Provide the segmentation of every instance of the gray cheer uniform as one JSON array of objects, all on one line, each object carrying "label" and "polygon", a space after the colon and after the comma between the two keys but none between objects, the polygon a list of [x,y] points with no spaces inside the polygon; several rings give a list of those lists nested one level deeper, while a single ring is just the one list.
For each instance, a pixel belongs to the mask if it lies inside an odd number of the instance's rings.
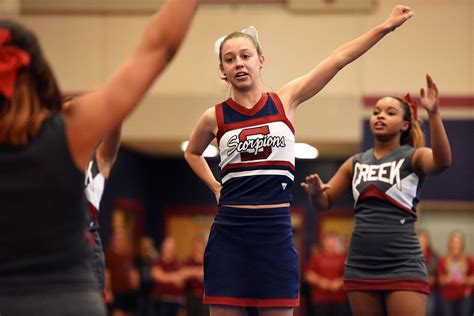
[{"label": "gray cheer uniform", "polygon": [[349,249],[344,278],[345,282],[344,288],[348,291],[367,290],[409,290],[429,293],[428,277],[421,249],[415,229],[415,223],[417,218],[416,207],[423,179],[415,174],[411,161],[415,149],[405,144],[381,159],[376,159],[372,149],[362,153],[356,154],[353,158],[353,172],[352,189],[355,202],[354,210],[355,214],[355,225]]}]

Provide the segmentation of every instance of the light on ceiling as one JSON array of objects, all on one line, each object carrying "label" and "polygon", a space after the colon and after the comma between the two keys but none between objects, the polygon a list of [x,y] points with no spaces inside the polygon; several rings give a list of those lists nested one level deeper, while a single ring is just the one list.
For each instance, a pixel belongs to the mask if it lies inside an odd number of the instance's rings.
[{"label": "light on ceiling", "polygon": [[314,147],[308,144],[304,143],[295,143],[295,154],[296,158],[303,159],[314,159],[318,157],[319,153],[319,151]]},{"label": "light on ceiling", "polygon": [[[218,155],[218,151],[216,147],[210,144],[206,149],[203,154],[204,157],[215,157]],[[183,152],[185,151],[188,145],[189,141],[185,141],[183,142],[182,142],[180,147]]]}]

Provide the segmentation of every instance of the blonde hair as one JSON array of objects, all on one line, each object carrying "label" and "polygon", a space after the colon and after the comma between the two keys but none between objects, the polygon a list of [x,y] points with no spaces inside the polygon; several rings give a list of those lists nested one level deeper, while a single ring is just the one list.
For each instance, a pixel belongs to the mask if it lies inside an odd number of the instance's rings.
[{"label": "blonde hair", "polygon": [[[463,233],[460,231],[456,230],[452,232],[451,233],[448,239],[448,252],[446,258],[446,264],[448,267],[454,264],[458,264],[462,272],[465,273],[467,272],[469,261],[468,263],[468,258],[465,253],[465,237]],[[452,240],[457,236],[461,238],[462,244],[461,256],[458,258],[453,257],[452,250]]]},{"label": "blonde hair", "polygon": [[235,31],[226,36],[222,42],[221,43],[219,49],[219,61],[222,62],[222,50],[223,46],[228,40],[236,38],[246,38],[250,40],[256,49],[259,56],[263,55],[262,54],[262,49],[259,43],[256,38],[249,34],[239,31]]}]

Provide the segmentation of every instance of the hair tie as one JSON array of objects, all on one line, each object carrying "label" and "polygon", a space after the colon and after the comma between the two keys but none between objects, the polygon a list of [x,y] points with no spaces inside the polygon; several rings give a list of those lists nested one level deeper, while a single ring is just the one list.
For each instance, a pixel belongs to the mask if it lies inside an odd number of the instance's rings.
[{"label": "hair tie", "polygon": [[414,120],[418,120],[417,111],[417,102],[412,100],[410,95],[408,92],[404,97],[404,99],[412,109],[412,113],[413,113]]},{"label": "hair tie", "polygon": [[[260,47],[261,47],[260,41],[259,40],[258,33],[255,27],[254,26],[250,26],[240,31],[241,32],[247,34],[251,36],[256,40]],[[216,41],[215,44],[215,52],[218,56],[220,53],[220,47],[225,38],[230,34],[227,34],[227,35],[219,37]]]},{"label": "hair tie", "polygon": [[15,87],[17,74],[17,70],[22,67],[29,65],[30,61],[30,57],[28,53],[23,50],[13,46],[5,45],[11,39],[11,35],[10,30],[6,29],[0,28],[0,94],[4,95],[8,99],[12,98]]}]

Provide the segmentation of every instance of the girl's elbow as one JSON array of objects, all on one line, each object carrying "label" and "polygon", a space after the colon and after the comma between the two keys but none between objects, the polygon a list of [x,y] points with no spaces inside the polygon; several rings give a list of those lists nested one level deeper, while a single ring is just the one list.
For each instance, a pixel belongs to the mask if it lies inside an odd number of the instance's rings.
[{"label": "girl's elbow", "polygon": [[449,161],[450,162],[445,162],[438,164],[434,173],[435,174],[440,174],[444,172],[446,170],[451,166],[451,162]]},{"label": "girl's elbow", "polygon": [[451,167],[452,163],[452,161],[451,157],[443,161],[438,164],[438,168],[439,172],[443,172],[444,171],[450,167]]},{"label": "girl's elbow", "polygon": [[444,169],[449,169],[447,168],[451,167],[452,163],[452,161],[450,158],[449,161],[446,162],[443,166]]},{"label": "girl's elbow", "polygon": [[191,159],[192,155],[192,154],[186,150],[184,152],[184,156],[185,160],[189,163],[189,162],[192,158]]},{"label": "girl's elbow", "polygon": [[352,59],[353,58],[349,55],[343,52],[336,51],[331,54],[330,59],[334,68],[336,71],[337,72],[344,68]]},{"label": "girl's elbow", "polygon": [[187,149],[184,152],[184,156],[185,160],[189,163],[193,161],[194,159],[198,158],[203,155],[202,154],[198,154],[194,153],[191,151]]}]

